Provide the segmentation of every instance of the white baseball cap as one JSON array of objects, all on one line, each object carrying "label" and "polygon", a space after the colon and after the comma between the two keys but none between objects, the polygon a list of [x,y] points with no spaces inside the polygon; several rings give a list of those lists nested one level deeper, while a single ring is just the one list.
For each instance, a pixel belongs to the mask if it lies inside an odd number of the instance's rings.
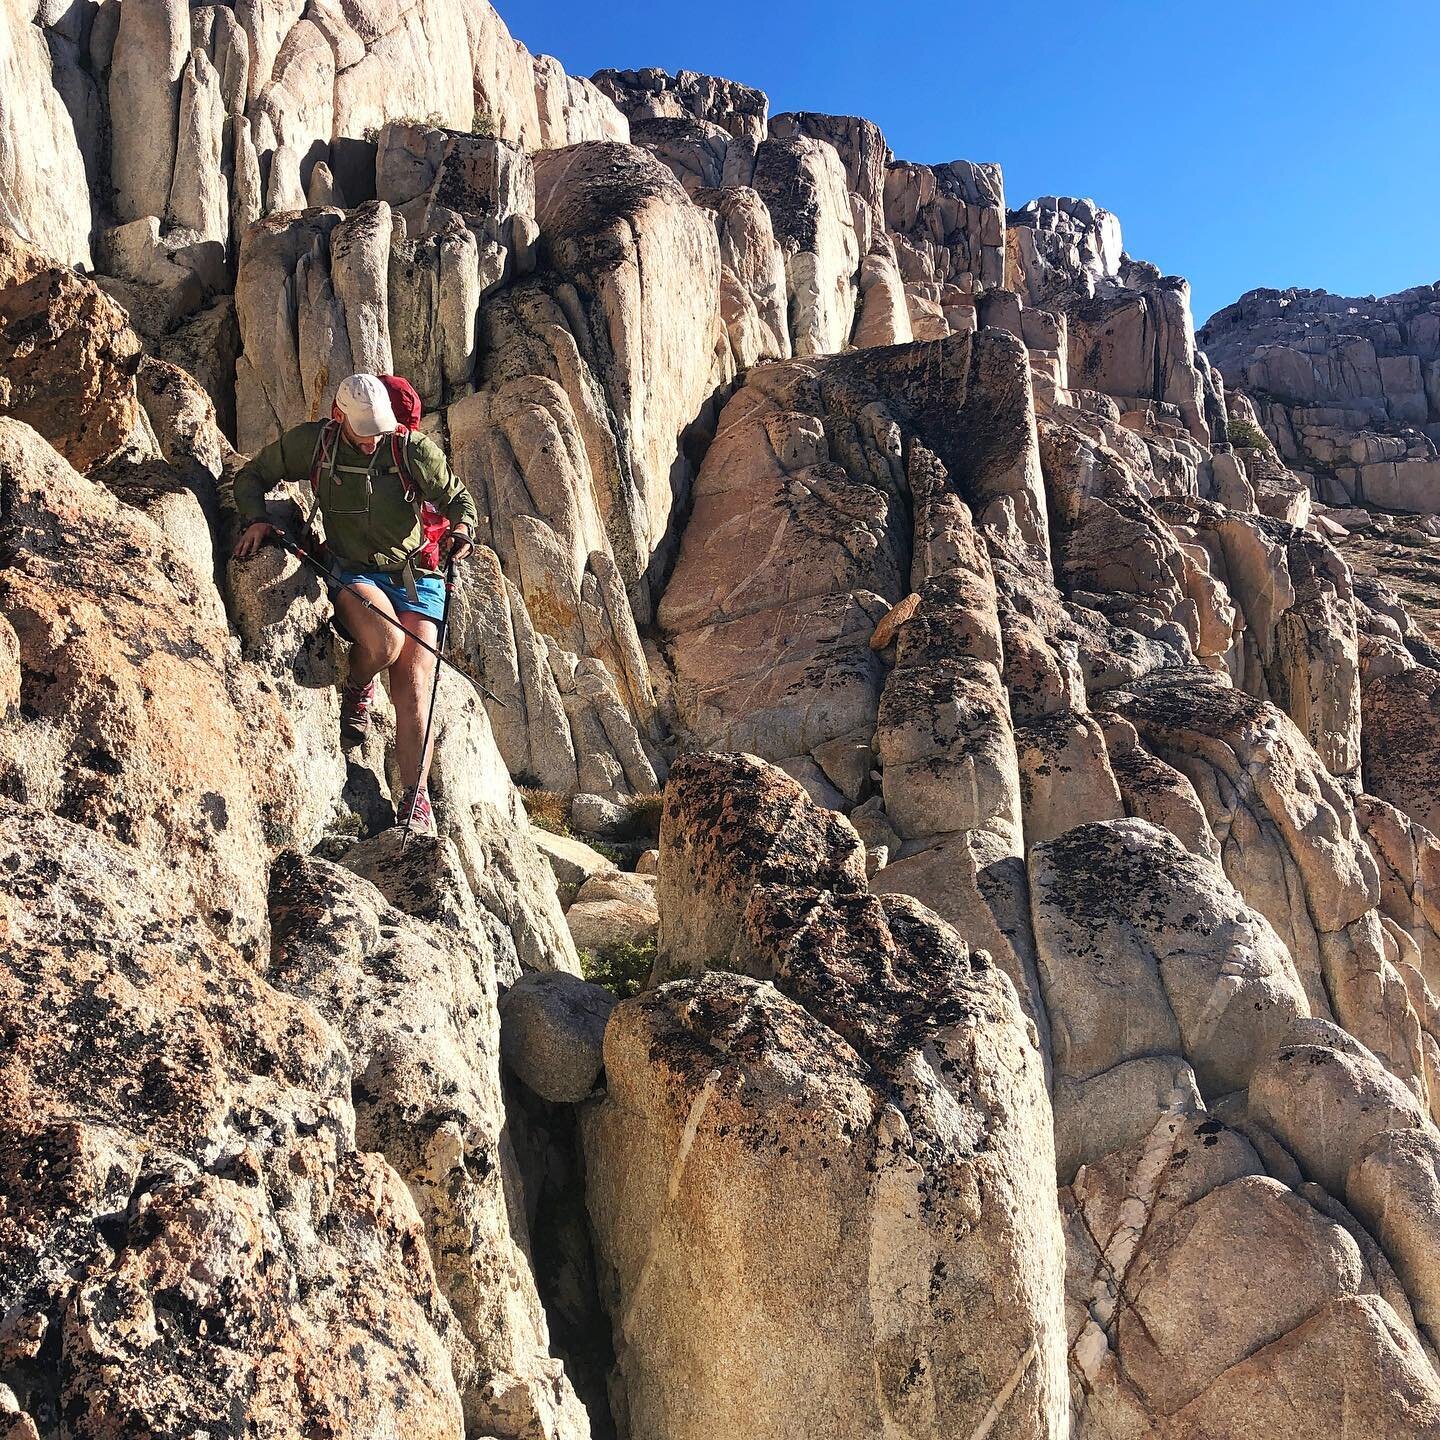
[{"label": "white baseball cap", "polygon": [[351,374],[339,384],[334,403],[356,436],[369,437],[390,434],[399,427],[388,392],[383,384],[374,374]]}]

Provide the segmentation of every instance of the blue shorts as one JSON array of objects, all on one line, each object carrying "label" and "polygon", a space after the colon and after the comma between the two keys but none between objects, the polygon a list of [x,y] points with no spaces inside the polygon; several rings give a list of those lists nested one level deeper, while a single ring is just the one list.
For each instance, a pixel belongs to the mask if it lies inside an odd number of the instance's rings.
[{"label": "blue shorts", "polygon": [[[415,575],[416,599],[412,600],[401,576],[390,572],[370,570],[359,570],[336,566],[336,574],[348,585],[371,585],[385,594],[396,614],[415,613],[439,622],[442,618],[445,598],[445,580],[439,575]],[[332,604],[336,591],[332,585],[331,590]]]}]

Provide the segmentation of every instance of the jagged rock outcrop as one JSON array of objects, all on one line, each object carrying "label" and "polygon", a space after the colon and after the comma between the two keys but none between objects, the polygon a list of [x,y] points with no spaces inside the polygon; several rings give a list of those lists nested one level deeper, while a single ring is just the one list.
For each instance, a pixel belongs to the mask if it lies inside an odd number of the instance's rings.
[{"label": "jagged rock outcrop", "polygon": [[1005,213],[1002,177],[998,166],[961,161],[934,167],[893,160],[887,165],[884,183],[884,221],[893,241],[915,339],[929,339],[975,327],[977,291],[1004,283]]},{"label": "jagged rock outcrop", "polygon": [[56,68],[50,45],[51,37],[35,22],[36,6],[7,5],[0,13],[0,222],[62,265],[87,264],[91,261],[89,180],[82,145],[93,138],[77,132],[75,117],[66,102],[74,98],[79,108],[94,97],[81,93],[79,53],[84,23],[66,35],[63,23],[55,27],[69,43],[55,46],[65,60]]},{"label": "jagged rock outcrop", "polygon": [[[1440,673],[1429,627],[1429,519],[1402,526],[1382,511],[1434,511],[1440,474],[1435,447],[1440,425],[1432,391],[1440,359],[1440,303],[1429,285],[1384,298],[1347,299],[1319,291],[1253,291],[1211,318],[1201,336],[1236,386],[1246,391],[1232,397],[1232,437],[1246,445],[1246,460],[1272,452],[1297,470],[1322,507],[1317,518],[1357,573],[1360,702],[1359,767],[1367,791],[1398,806],[1423,825],[1434,826],[1434,759],[1440,739],[1435,697],[1440,691]],[[1401,588],[1420,620],[1414,620],[1389,585]]]},{"label": "jagged rock outcrop", "polygon": [[[920,464],[938,464],[928,445],[955,466],[953,482],[983,517],[1012,533],[1024,553],[1042,552],[1046,544],[1044,509],[1020,348],[997,335],[950,338],[937,358],[915,347],[862,353],[848,359],[762,368],[727,405],[697,482],[691,521],[658,615],[669,641],[681,722],[702,746],[751,750],[859,799],[870,769],[855,749],[873,738],[885,667],[869,643],[875,624],[910,588],[912,566],[911,476]],[[988,432],[977,444],[971,428]]]},{"label": "jagged rock outcrop", "polygon": [[532,280],[507,288],[480,309],[480,331],[486,358],[484,387],[453,405],[447,417],[455,464],[476,488],[484,536],[497,560],[474,624],[460,624],[461,643],[483,654],[486,679],[508,707],[519,697],[524,714],[492,714],[510,765],[555,789],[606,794],[651,791],[664,771],[664,758],[653,748],[656,695],[637,629],[649,616],[648,570],[663,563],[676,513],[688,489],[683,436],[731,367],[719,310],[720,258],[715,228],[660,165],[643,151],[600,144],[542,155],[536,173],[536,205],[552,263]]},{"label": "jagged rock outcrop", "polygon": [[796,355],[830,354],[847,346],[854,323],[857,272],[862,252],[851,209],[844,166],[833,147],[801,135],[791,139],[770,138],[758,148],[753,185],[768,206],[776,236],[785,260],[789,306],[789,330]]},{"label": "jagged rock outcrop", "polygon": [[1015,287],[1028,304],[1039,305],[1070,288],[1091,299],[1104,282],[1118,276],[1124,256],[1121,228],[1118,217],[1087,199],[1047,196],[1032,200],[1015,212],[1005,238],[1007,270],[1020,282]]},{"label": "jagged rock outcrop", "polygon": [[[13,1051],[3,1217],[16,1229],[3,1356],[4,1383],[43,1433],[124,1434],[127,1426],[202,1425],[240,1405],[247,1423],[295,1434],[303,1416],[358,1435],[401,1423],[453,1437],[463,1421],[503,1436],[583,1437],[589,1424],[548,1344],[527,1254],[518,1177],[504,1151],[496,985],[521,971],[576,965],[551,875],[527,838],[522,811],[473,690],[447,693],[432,781],[449,843],[413,850],[406,869],[394,829],[346,855],[351,867],[381,879],[394,910],[364,881],[317,860],[270,863],[284,845],[312,846],[339,811],[383,828],[384,740],[347,773],[335,749],[333,708],[296,701],[336,672],[324,611],[292,561],[253,578],[233,564],[227,577],[247,644],[228,634],[214,547],[227,537],[215,490],[230,455],[204,393],[179,371],[151,359],[104,379],[107,354],[78,348],[75,372],[30,370],[26,404],[54,401],[85,381],[141,416],[151,452],[102,456],[88,480],[18,418],[0,418],[6,648],[4,779],[9,828],[6,1003],[30,1015],[30,1042]],[[52,340],[79,347],[101,292],[77,278],[79,305],[48,313]],[[85,408],[51,408],[55,443],[78,456],[94,434]],[[302,914],[283,865],[330,889]],[[55,1183],[22,1164],[49,1148],[73,1179]],[[140,361],[134,335],[99,333]],[[62,1036],[86,1028],[84,1063]]]},{"label": "jagged rock outcrop", "polygon": [[650,118],[690,118],[718,125],[734,137],[758,142],[766,137],[769,102],[763,92],[733,81],[683,70],[673,77],[661,70],[652,68],[638,71],[602,70],[592,77],[595,84],[608,95],[633,123]]},{"label": "jagged rock outcrop", "polygon": [[583,1435],[587,1424],[559,1363],[547,1355],[548,1336],[529,1265],[515,1162],[506,1139],[498,1050],[497,964],[467,889],[459,854],[446,843],[400,849],[400,834],[391,830],[346,852],[342,866],[289,854],[272,871],[273,983],[310,1003],[343,1036],[351,1059],[357,1143],[387,1159],[415,1197],[440,1289],[454,1312],[458,1333],[449,1336],[451,1366],[470,1428],[483,1432],[540,1436]]},{"label": "jagged rock outcrop", "polygon": [[123,458],[144,459],[157,453],[154,439],[136,393],[135,380],[142,358],[141,344],[129,327],[125,313],[99,289],[0,230],[0,411],[40,431],[76,468],[87,472],[98,464]]},{"label": "jagged rock outcrop", "polygon": [[1188,284],[1182,277],[1162,276],[1154,267],[1123,254],[1118,219],[1087,200],[1045,197],[1009,214],[1006,235],[1006,283],[1031,305],[1063,315],[1064,384],[1098,391],[1116,398],[1124,411],[1155,404],[1176,417],[1201,444],[1210,442],[1212,422],[1222,410],[1211,373],[1197,355]]},{"label": "jagged rock outcrop", "polygon": [[[388,300],[392,221],[390,206],[378,200],[347,217],[335,209],[308,211],[300,219],[285,214],[252,227],[246,234],[239,260],[236,301],[244,352],[237,368],[237,435],[240,449],[252,453],[296,423],[328,415],[338,383],[352,372],[391,373],[394,364],[390,338]],[[275,296],[286,296],[286,303],[277,310]]]},{"label": "jagged rock outcrop", "polygon": [[716,189],[700,188],[691,193],[696,202],[713,211],[721,257],[721,309],[736,369],[747,369],[758,361],[790,358],[791,351],[785,259],[775,236],[770,211],[755,189],[734,185]]},{"label": "jagged rock outcrop", "polygon": [[[629,138],[625,117],[597,87],[517,44],[489,3],[423,0],[400,4],[252,4],[194,7],[158,0],[156,4],[13,7],[0,24],[0,64],[7,79],[0,131],[5,223],[62,263],[103,263],[112,226],[152,221],[170,247],[208,246],[235,260],[247,226],[262,215],[302,209],[307,202],[357,204],[376,196],[373,139],[389,122],[422,122],[479,130],[527,148]],[[152,275],[126,298],[137,306],[152,305],[161,278]]]},{"label": "jagged rock outcrop", "polygon": [[558,276],[578,291],[589,328],[577,338],[618,421],[615,440],[621,452],[610,498],[612,541],[626,582],[633,585],[669,527],[678,439],[724,376],[715,372],[719,269],[714,232],[659,165],[631,148],[601,146],[545,154],[536,170],[537,216]]},{"label": "jagged rock outcrop", "polygon": [[[584,1118],[589,1203],[614,1321],[621,1411],[633,1436],[711,1435],[715,1423],[755,1437],[839,1424],[853,1433],[949,1434],[955,1425],[1029,1435],[1065,1434],[1055,1210],[1043,1177],[1052,1163],[1040,1065],[1009,982],[914,900],[868,895],[852,867],[856,843],[775,771],[739,756],[685,759],[670,780],[662,845],[664,905],[695,913],[665,935],[670,973],[707,971],[717,932],[733,934],[755,979],[713,970],[617,1006],[606,1033],[607,1098]],[[757,808],[792,810],[784,855],[772,851],[766,826],[749,823]],[[827,889],[832,872],[850,870],[849,892]]]}]

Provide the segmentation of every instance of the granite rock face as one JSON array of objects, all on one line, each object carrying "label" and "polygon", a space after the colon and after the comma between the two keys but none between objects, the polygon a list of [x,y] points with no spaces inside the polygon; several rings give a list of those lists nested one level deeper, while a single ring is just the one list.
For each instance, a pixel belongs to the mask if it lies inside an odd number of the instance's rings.
[{"label": "granite rock face", "polygon": [[99,464],[125,458],[141,459],[156,455],[156,443],[135,388],[143,346],[128,324],[126,313],[103,292],[27,244],[0,230],[0,362],[5,369],[0,401],[4,414],[37,429],[77,468],[85,472]]},{"label": "granite rock face", "polygon": [[[0,932],[0,1434],[22,1437],[236,1434],[629,1440],[810,1435],[1207,1440],[1263,1434],[1440,1435],[1440,562],[1433,500],[1438,304],[1428,288],[1377,301],[1255,291],[1195,332],[1186,282],[1126,253],[1119,218],[1079,196],[1008,197],[998,164],[898,159],[870,118],[772,107],[737,80],[655,69],[576,76],[518,43],[486,0],[250,0],[229,4],[0,4]],[[346,655],[323,585],[282,549],[238,563],[229,483],[242,454],[328,407],[354,368],[406,373],[479,510],[479,545],[456,577],[431,779],[440,838],[402,836],[389,698],[364,748],[342,755],[335,734]],[[305,485],[269,497],[277,521],[299,524]]]},{"label": "granite rock face", "polygon": [[439,1286],[458,1324],[448,1338],[452,1373],[469,1427],[483,1432],[557,1436],[584,1434],[587,1422],[558,1361],[549,1356],[546,1325],[525,1247],[523,1210],[517,1213],[518,1174],[507,1138],[500,1074],[497,958],[469,897],[459,853],[447,842],[401,850],[396,830],[351,847],[340,865],[287,853],[272,871],[273,983],[314,1006],[343,1036],[352,1062],[357,1143],[388,1160],[415,1199]]},{"label": "granite rock face", "polygon": [[[83,60],[85,20],[67,34],[63,21],[52,28],[36,24],[37,6],[8,4],[0,13],[0,197],[0,222],[62,266],[91,262],[90,176],[87,165],[98,145],[100,107],[98,90]],[[83,122],[78,128],[72,102]]]},{"label": "granite rock face", "polygon": [[1356,574],[1359,701],[1363,718],[1359,744],[1365,789],[1429,827],[1440,822],[1432,797],[1440,721],[1433,698],[1440,693],[1433,618],[1433,515],[1440,506],[1440,398],[1440,299],[1431,285],[1388,296],[1349,298],[1308,290],[1253,290],[1209,319],[1200,337],[1233,385],[1231,432],[1250,469],[1280,460],[1299,472],[1315,500],[1320,523]]},{"label": "granite rock face", "polygon": [[423,1436],[455,1436],[462,1421],[446,1343],[456,1324],[439,1290],[414,1199],[385,1161],[356,1145],[350,1058],[338,1032],[311,1007],[285,993],[185,909],[159,866],[85,827],[7,801],[5,817],[7,959],[1,1000],[8,1030],[25,1040],[7,1048],[4,1132],[6,1382],[35,1433],[98,1436],[212,1426],[222,1414],[277,1434],[301,1435],[306,1415],[344,1434],[376,1433],[399,1423]]},{"label": "granite rock face", "polygon": [[[110,1435],[235,1423],[295,1436],[313,1422],[355,1436],[406,1426],[426,1435],[588,1436],[590,1423],[550,1345],[530,1263],[520,1180],[505,1140],[496,991],[522,969],[570,969],[576,960],[551,877],[522,824],[524,815],[474,692],[447,694],[433,775],[445,840],[403,850],[389,819],[385,734],[347,766],[336,748],[333,705],[308,700],[338,672],[313,583],[285,562],[216,563],[232,529],[219,500],[231,453],[203,391],[177,368],[148,358],[96,285],[69,276],[76,303],[43,311],[33,331],[78,364],[9,368],[46,432],[0,417],[0,486],[5,524],[3,737],[7,1034],[11,1102],[4,1117],[3,1228],[8,1290],[1,1369],[17,1422],[40,1434]],[[139,417],[145,448],[98,448],[96,409],[66,402],[80,386]],[[319,843],[348,868],[297,853]],[[136,361],[106,375],[109,353]]]},{"label": "granite rock face", "polygon": [[262,950],[267,932],[265,869],[271,847],[290,838],[296,815],[289,766],[290,733],[286,717],[257,675],[243,666],[214,597],[214,575],[196,570],[156,523],[73,470],[37,433],[15,419],[0,419],[0,484],[4,491],[6,551],[16,557],[0,578],[0,611],[18,642],[19,708],[4,737],[8,792],[149,855],[165,854],[173,879],[190,893],[193,911],[247,954]]}]

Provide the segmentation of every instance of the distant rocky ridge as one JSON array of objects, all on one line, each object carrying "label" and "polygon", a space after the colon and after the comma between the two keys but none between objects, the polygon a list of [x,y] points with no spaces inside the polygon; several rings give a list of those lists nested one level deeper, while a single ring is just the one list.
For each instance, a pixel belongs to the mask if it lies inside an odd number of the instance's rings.
[{"label": "distant rocky ridge", "polygon": [[[1119,220],[1084,198],[1007,203],[999,165],[898,161],[872,120],[770,109],[762,91],[697,72],[603,71],[587,82],[518,44],[485,0],[5,0],[0,9],[0,1344],[0,1434],[11,1440],[218,1435],[779,1440],[783,1437],[1440,1437],[1440,651],[1387,579],[1386,529],[1320,458],[1319,419],[1279,384],[1296,366],[1217,318],[1197,346],[1186,283],[1124,253]],[[340,646],[319,583],[282,550],[236,564],[226,486],[241,453],[318,413],[353,368],[406,372],[478,503],[483,544],[459,581],[433,784],[442,839],[401,848],[387,724],[348,758],[335,745]],[[1333,424],[1384,439],[1416,417],[1424,301],[1417,297]],[[1345,321],[1274,332],[1342,389]],[[612,952],[654,961],[623,1000],[580,977]],[[294,486],[271,498],[277,520],[299,520]]]},{"label": "distant rocky ridge", "polygon": [[1254,401],[1259,420],[1285,462],[1311,474],[1316,497],[1330,505],[1357,505],[1430,514],[1440,508],[1440,464],[1435,446],[1440,439],[1440,286],[1419,286],[1388,297],[1349,298],[1308,290],[1254,290],[1211,317],[1199,335],[1200,342],[1232,386],[1243,387]]}]

